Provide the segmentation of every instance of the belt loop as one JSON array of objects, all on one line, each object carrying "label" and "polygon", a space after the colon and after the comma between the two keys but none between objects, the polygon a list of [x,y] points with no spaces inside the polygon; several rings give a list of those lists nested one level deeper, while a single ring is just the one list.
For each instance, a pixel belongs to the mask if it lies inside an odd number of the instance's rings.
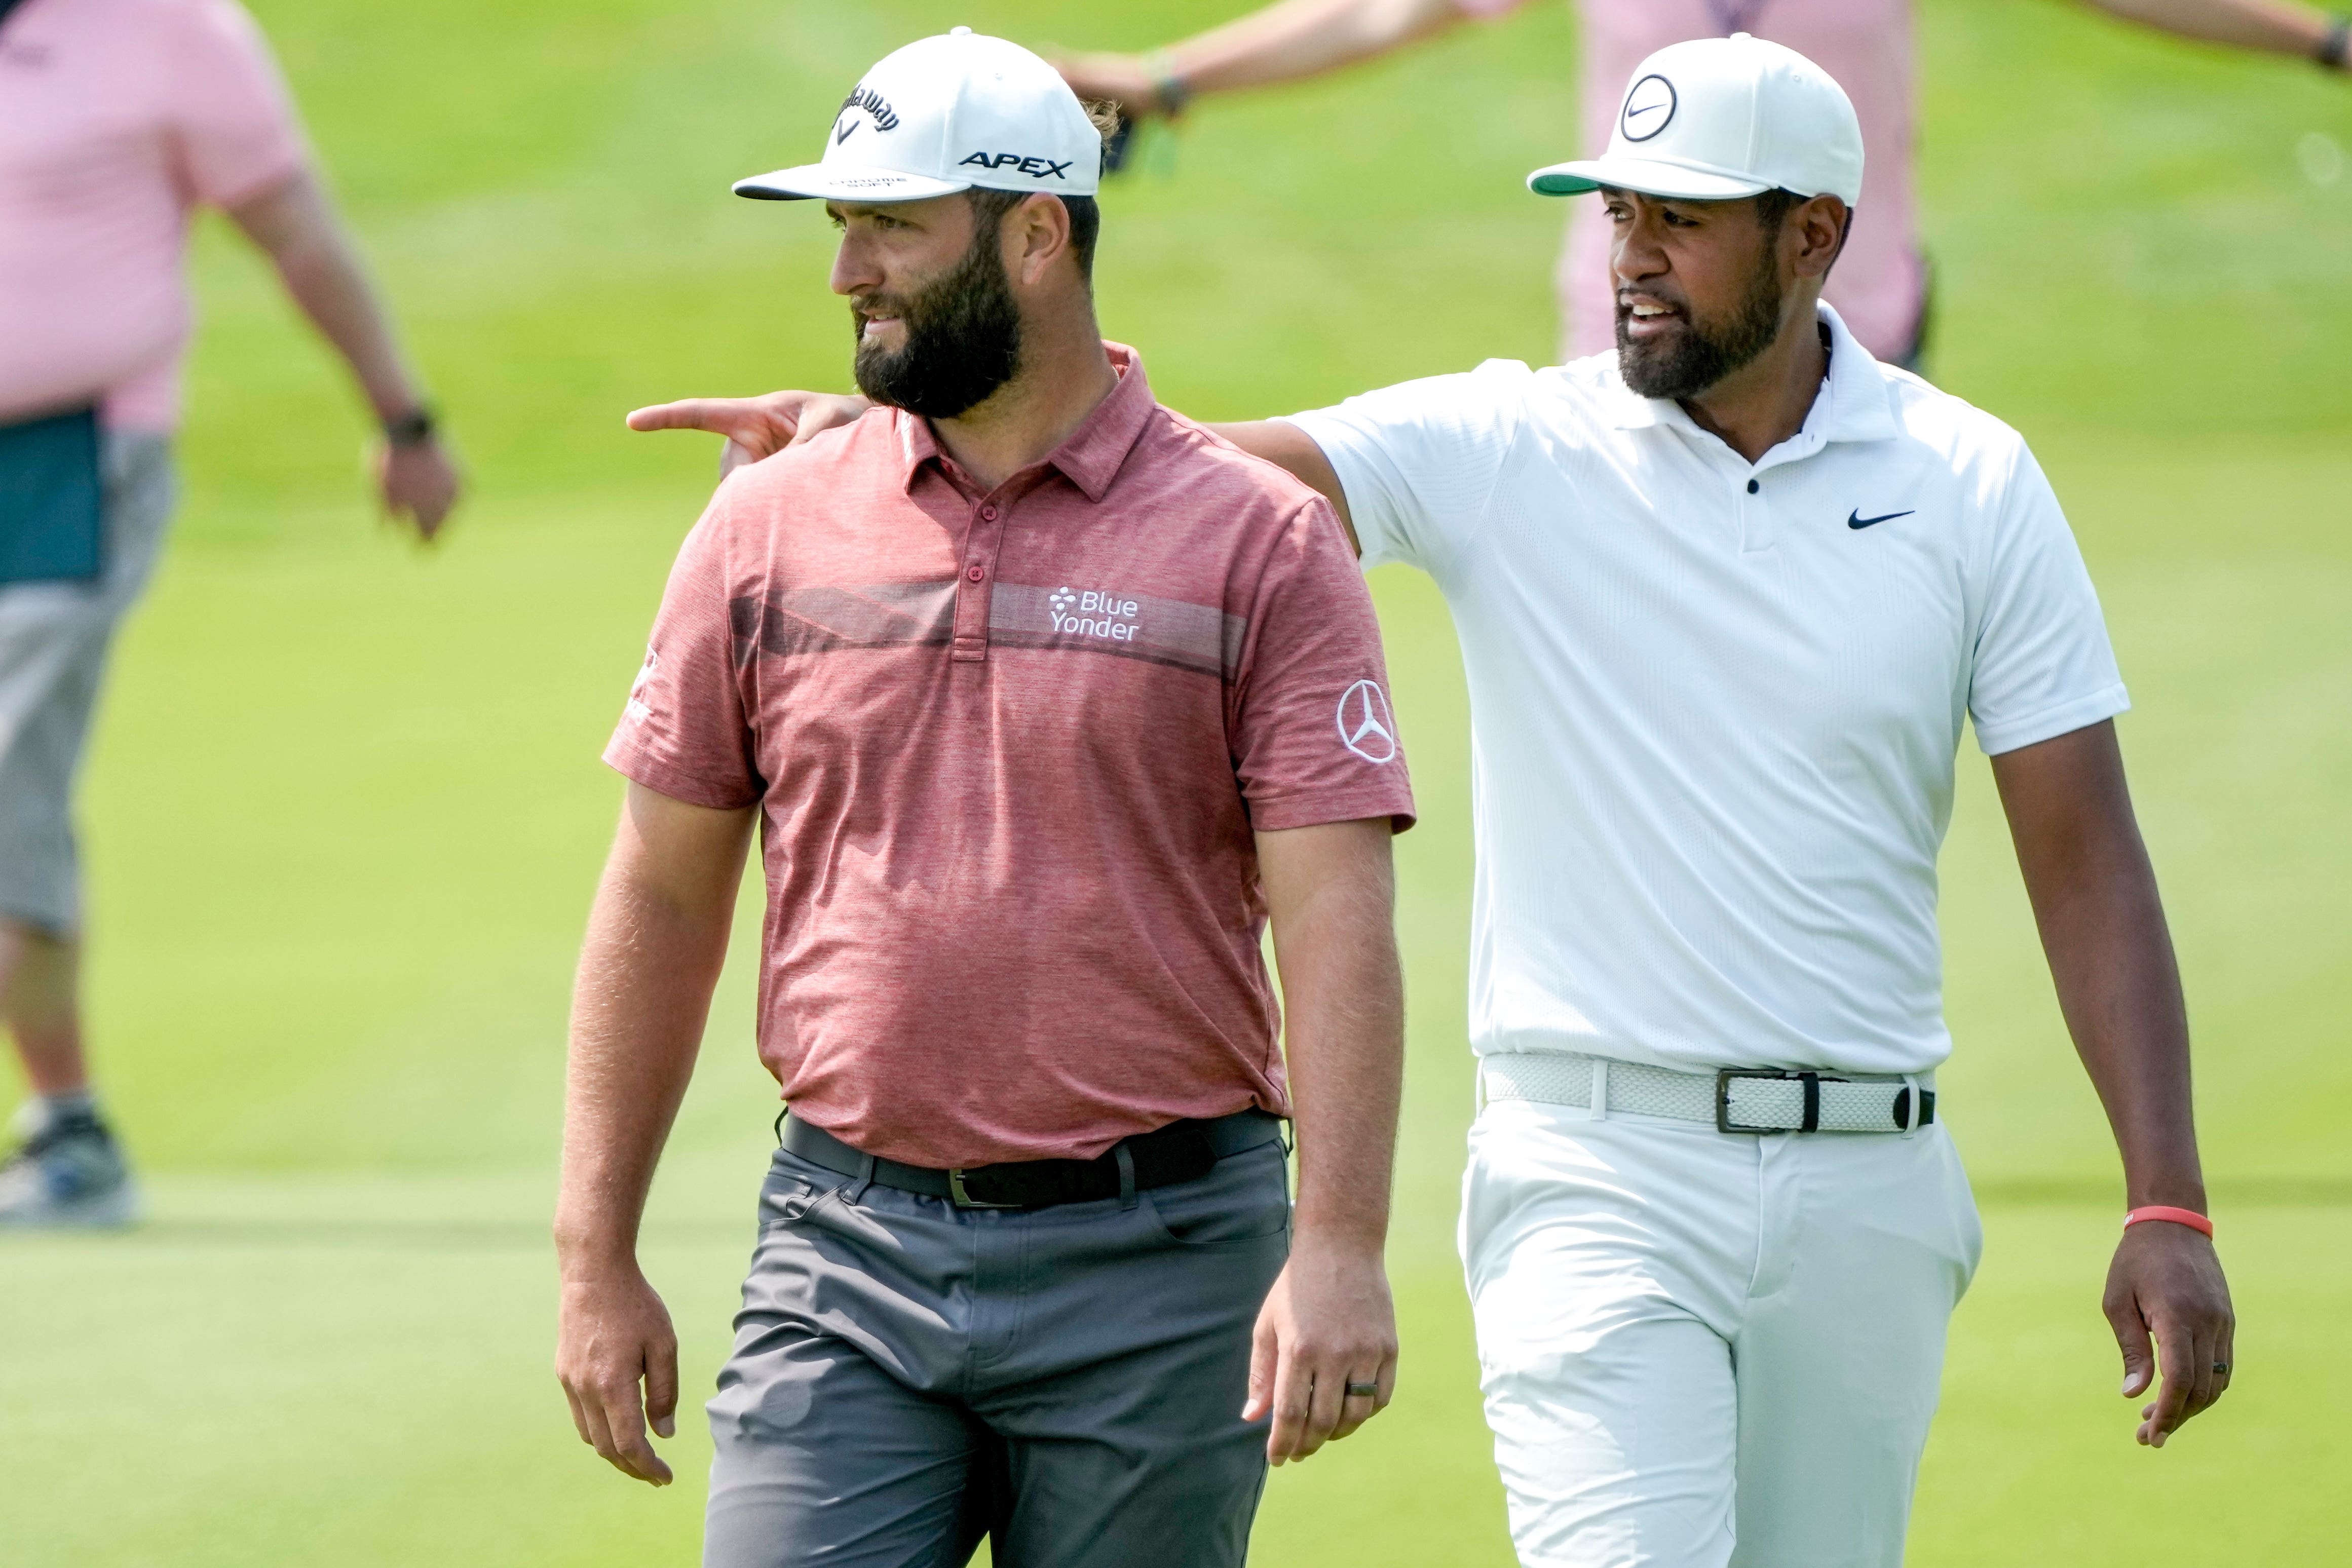
[{"label": "belt loop", "polygon": [[1610,1061],[1607,1058],[1591,1057],[1591,1078],[1588,1110],[1589,1119],[1596,1121],[1608,1120],[1608,1083]]},{"label": "belt loop", "polygon": [[1921,1124],[1922,1106],[1922,1092],[1916,1075],[1905,1074],[1902,1081],[1906,1086],[1905,1113],[1902,1128],[1902,1136],[1907,1139],[1916,1135]]},{"label": "belt loop", "polygon": [[845,1203],[856,1204],[861,1201],[867,1188],[874,1181],[877,1162],[876,1156],[869,1154],[861,1154],[859,1173],[844,1196]]},{"label": "belt loop", "polygon": [[1138,1199],[1137,1186],[1133,1156],[1125,1140],[1114,1145],[1113,1153],[1119,1175],[1119,1203],[1122,1210],[1131,1210],[1137,1207]]},{"label": "belt loop", "polygon": [[790,1113],[787,1106],[780,1111],[773,1124],[773,1133],[779,1149],[783,1145],[782,1134],[783,1123]]}]

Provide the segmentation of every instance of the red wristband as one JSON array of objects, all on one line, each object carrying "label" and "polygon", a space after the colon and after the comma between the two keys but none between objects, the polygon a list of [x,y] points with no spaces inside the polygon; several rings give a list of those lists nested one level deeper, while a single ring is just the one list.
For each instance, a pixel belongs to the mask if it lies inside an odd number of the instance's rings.
[{"label": "red wristband", "polygon": [[2187,1208],[2165,1206],[2147,1206],[2129,1210],[2124,1219],[2125,1228],[2146,1221],[2167,1221],[2182,1225],[2200,1232],[2210,1239],[2213,1234],[2213,1224],[2208,1217]]}]

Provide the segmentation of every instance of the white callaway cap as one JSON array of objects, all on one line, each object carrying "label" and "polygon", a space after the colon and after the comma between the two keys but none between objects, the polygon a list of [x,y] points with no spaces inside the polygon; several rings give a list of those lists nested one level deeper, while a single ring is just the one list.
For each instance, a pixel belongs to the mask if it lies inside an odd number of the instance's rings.
[{"label": "white callaway cap", "polygon": [[960,28],[905,46],[872,67],[844,103],[828,132],[821,161],[738,181],[732,188],[738,195],[772,200],[814,199],[874,204],[926,200],[975,187],[1091,196],[1098,188],[1103,142],[1080,102],[1057,72],[1038,56],[1013,43]]},{"label": "white callaway cap", "polygon": [[1853,207],[1860,199],[1864,163],[1863,140],[1854,109],[1840,86],[1814,62],[1785,47],[1740,33],[1676,44],[1652,54],[1634,71],[1604,156],[1551,165],[1528,175],[1529,189],[1546,195],[1578,194],[1603,186],[1684,200],[1737,199],[1780,187],[1804,196],[1834,193]]}]

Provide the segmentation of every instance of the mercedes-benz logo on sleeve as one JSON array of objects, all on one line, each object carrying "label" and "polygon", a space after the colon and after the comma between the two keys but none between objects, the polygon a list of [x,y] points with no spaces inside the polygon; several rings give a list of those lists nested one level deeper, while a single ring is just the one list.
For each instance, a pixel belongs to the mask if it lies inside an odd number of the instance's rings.
[{"label": "mercedes-benz logo on sleeve", "polygon": [[1382,764],[1393,759],[1399,751],[1391,715],[1385,695],[1378,684],[1369,679],[1357,681],[1341,695],[1337,713],[1339,735],[1349,750],[1372,763]]},{"label": "mercedes-benz logo on sleeve", "polygon": [[1621,133],[1631,142],[1645,141],[1661,133],[1672,120],[1679,99],[1673,85],[1662,76],[1651,73],[1637,80],[1629,90],[1621,113]]}]

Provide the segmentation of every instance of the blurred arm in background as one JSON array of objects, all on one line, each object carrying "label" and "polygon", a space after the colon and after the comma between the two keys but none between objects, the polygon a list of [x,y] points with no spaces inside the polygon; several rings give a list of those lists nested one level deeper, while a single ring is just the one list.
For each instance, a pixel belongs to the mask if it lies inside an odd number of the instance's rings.
[{"label": "blurred arm in background", "polygon": [[[2116,16],[2190,39],[2288,56],[2319,58],[2336,21],[2325,12],[2284,0],[2084,0],[2088,4]],[[2336,57],[2326,61],[2339,70],[2346,68],[2339,38]]]},{"label": "blurred arm in background", "polygon": [[727,944],[756,811],[717,810],[678,801],[633,781],[593,909],[574,990],[560,1191],[554,1229],[561,1282],[557,1370],[581,1437],[623,1473],[659,1487],[673,1479],[647,1436],[672,1436],[678,1385],[676,1337],[665,1306],[638,1265],[635,1239],[656,1166],[691,1074]]},{"label": "blurred arm in background", "polygon": [[[2179,977],[2153,871],[2136,821],[2113,722],[2107,721],[1992,757],[1991,766],[2065,1023],[2107,1113],[2124,1164],[2127,1208],[2161,1205],[2208,1212],[2192,1113],[2189,1035]],[[2126,1398],[2151,1392],[2161,1363],[2162,1392],[2143,1409],[2138,1441],[2160,1448],[2172,1431],[2220,1398],[2229,1384],[2235,1323],[2228,1287],[2210,1239],[2185,1225],[2158,1221],[2126,1226],[2111,1264],[2103,1306],[2123,1354]]]},{"label": "blurred arm in background", "polygon": [[1449,28],[1475,12],[1495,12],[1517,0],[1466,5],[1465,0],[1282,0],[1276,4],[1148,55],[1085,54],[1055,61],[1057,68],[1081,98],[1113,100],[1132,120],[1175,114],[1192,97],[1300,79],[1379,56]]},{"label": "blurred arm in background", "polygon": [[[1444,31],[1470,16],[1495,16],[1521,0],[1281,0],[1274,5],[1148,54],[1088,53],[1057,60],[1057,68],[1081,98],[1113,100],[1129,119],[1175,116],[1192,98],[1302,79],[1368,59]],[[2345,69],[2343,37],[2327,13],[2290,0],[2084,0],[2113,16],[2188,38],[2270,53],[2314,58]],[[1584,5],[1640,5],[1643,0],[1581,0]]]},{"label": "blurred arm in background", "polygon": [[289,295],[347,362],[387,434],[387,444],[377,461],[377,483],[387,515],[409,519],[423,539],[433,538],[457,499],[460,480],[452,459],[432,431],[416,380],[398,351],[384,314],[349,237],[315,176],[304,170],[228,210],[232,218],[272,260]]}]

